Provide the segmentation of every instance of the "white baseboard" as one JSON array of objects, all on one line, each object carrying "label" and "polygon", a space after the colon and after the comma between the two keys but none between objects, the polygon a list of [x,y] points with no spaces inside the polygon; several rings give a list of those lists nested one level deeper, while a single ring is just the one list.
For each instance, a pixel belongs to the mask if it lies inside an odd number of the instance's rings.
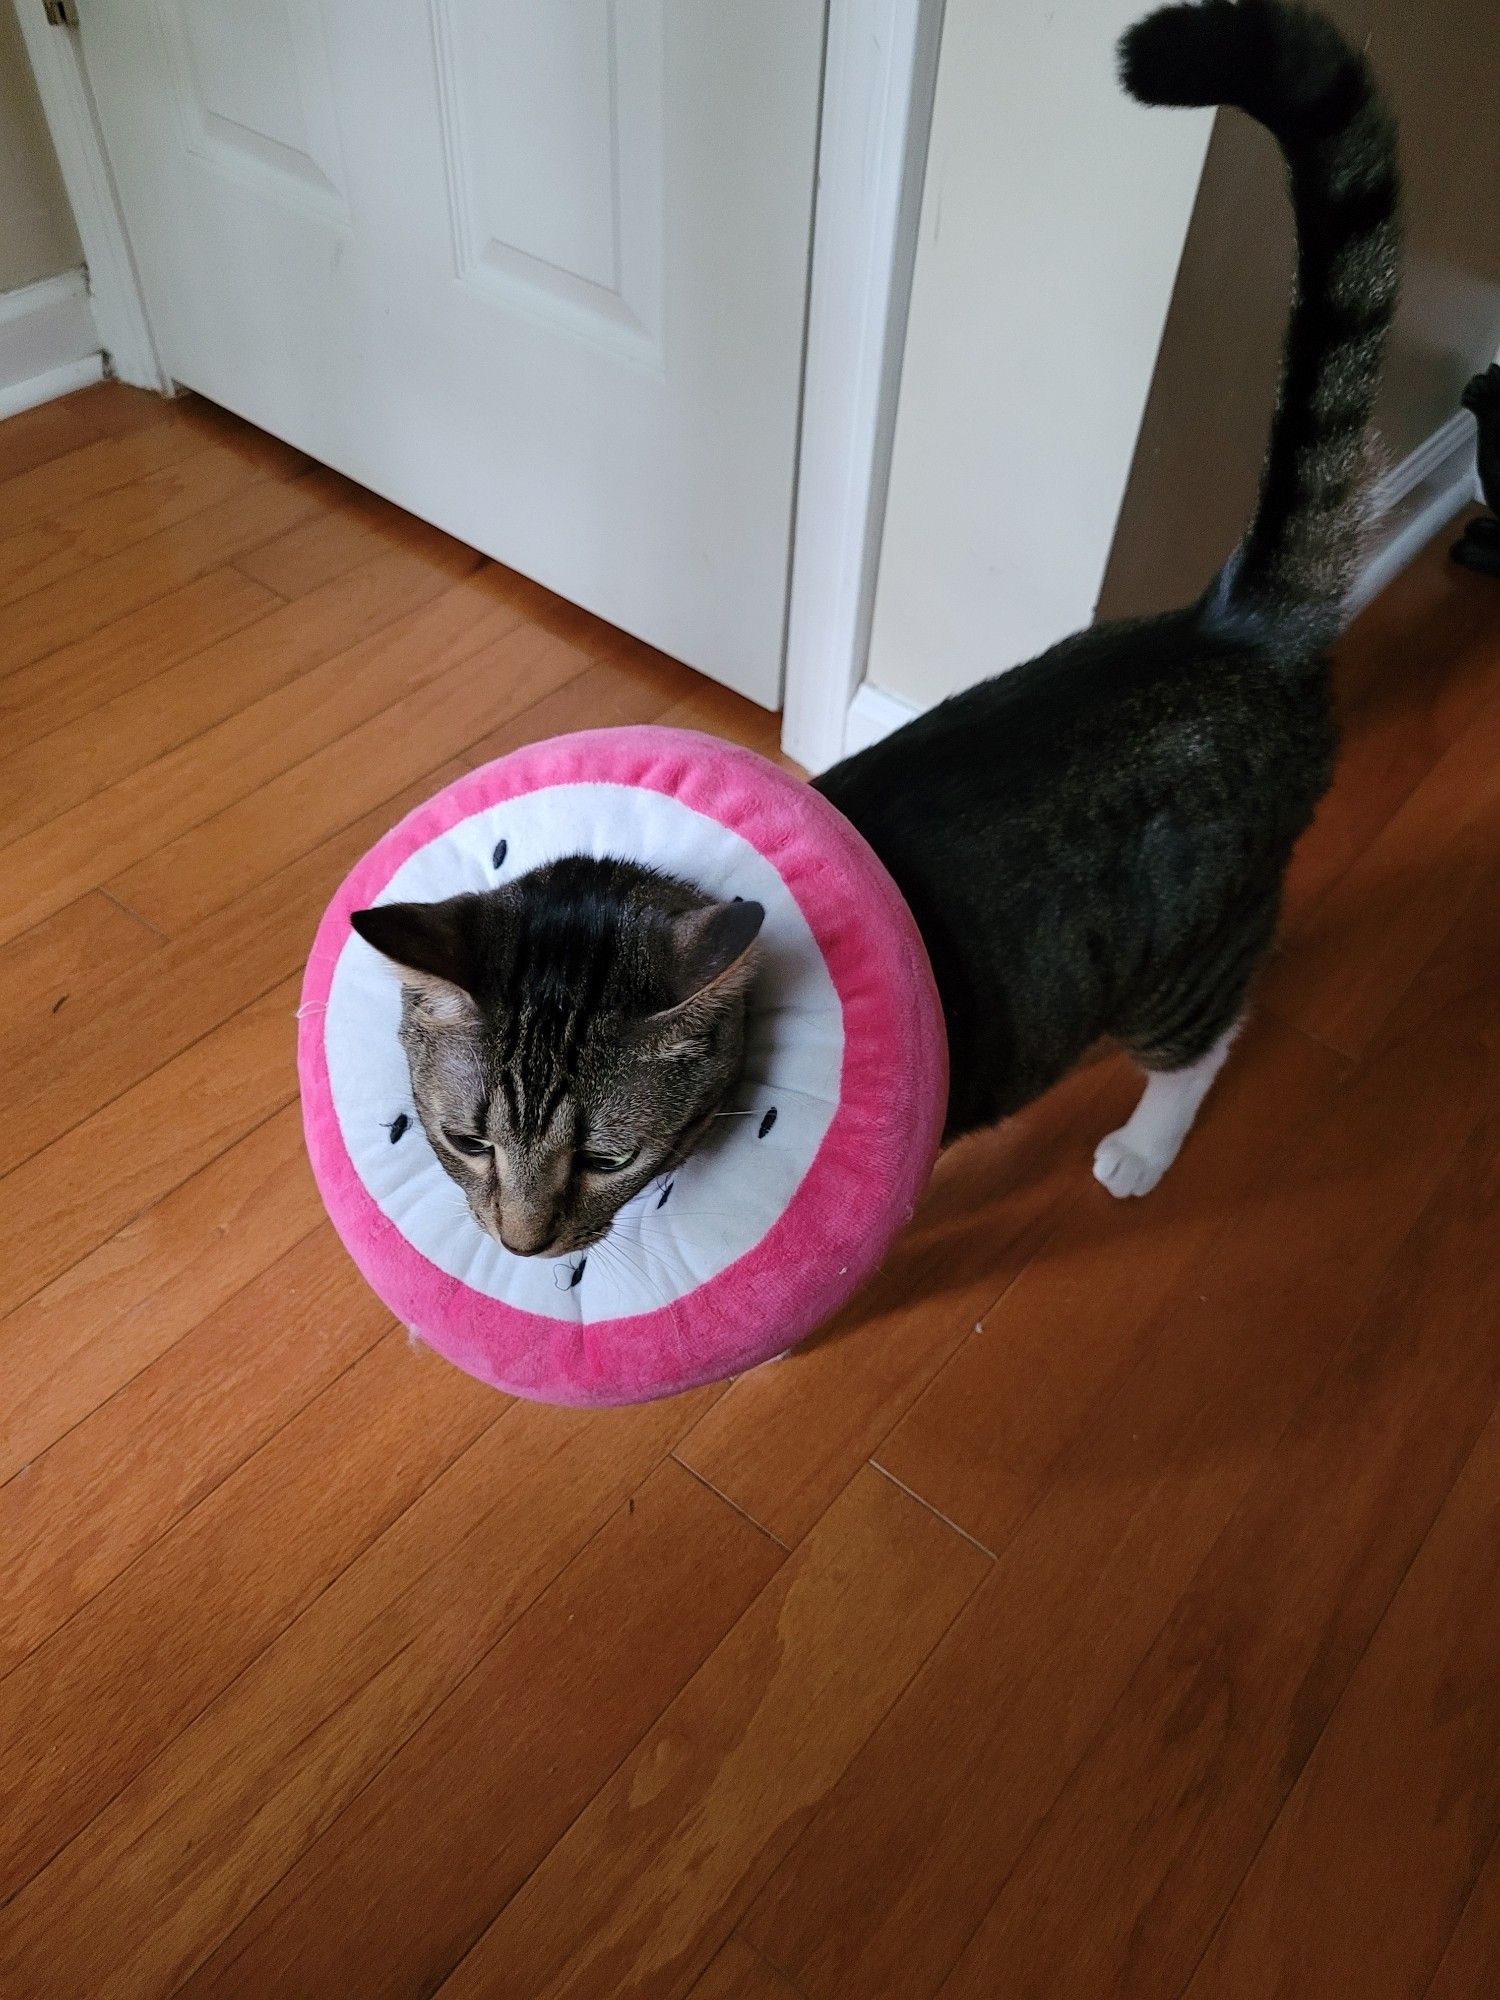
[{"label": "white baseboard", "polygon": [[1348,617],[1355,617],[1459,511],[1479,497],[1476,468],[1476,422],[1470,413],[1460,410],[1384,476],[1372,494],[1372,530],[1370,551],[1349,599]]},{"label": "white baseboard", "polygon": [[102,379],[104,371],[103,353],[92,310],[85,273],[79,269],[0,295],[0,419]]},{"label": "white baseboard", "polygon": [[917,706],[866,681],[858,689],[848,709],[845,725],[843,754],[850,755],[884,739],[922,712]]}]

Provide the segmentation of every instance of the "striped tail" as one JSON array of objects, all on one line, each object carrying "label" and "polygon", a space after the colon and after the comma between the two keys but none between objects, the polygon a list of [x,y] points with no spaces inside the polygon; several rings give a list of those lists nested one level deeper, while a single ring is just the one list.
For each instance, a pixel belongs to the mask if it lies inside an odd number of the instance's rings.
[{"label": "striped tail", "polygon": [[1371,459],[1369,426],[1398,285],[1399,193],[1394,126],[1365,61],[1320,14],[1290,0],[1204,0],[1164,7],[1127,30],[1119,46],[1122,82],[1144,104],[1182,106],[1233,105],[1270,129],[1286,156],[1298,241],[1296,292],[1284,346],[1281,382],[1256,514],[1246,538],[1222,575],[1214,605],[1219,616],[1291,626],[1315,642],[1334,635],[1360,560]]}]

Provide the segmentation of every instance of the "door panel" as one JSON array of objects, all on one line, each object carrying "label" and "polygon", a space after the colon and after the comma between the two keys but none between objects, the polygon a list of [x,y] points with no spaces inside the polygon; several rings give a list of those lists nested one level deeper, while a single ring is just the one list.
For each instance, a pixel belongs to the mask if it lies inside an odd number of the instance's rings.
[{"label": "door panel", "polygon": [[327,55],[317,12],[276,0],[246,7],[241,0],[158,0],[158,26],[170,67],[169,76],[183,150],[271,195],[311,206],[347,222]]},{"label": "door panel", "polygon": [[538,7],[533,0],[431,0],[438,54],[439,103],[449,184],[456,274],[499,302],[531,310],[660,369],[663,206],[662,0],[582,0],[575,7]]},{"label": "door panel", "polygon": [[87,0],[81,9],[85,55],[153,321],[171,374],[495,556],[770,706],[779,699],[825,0],[356,0]]}]

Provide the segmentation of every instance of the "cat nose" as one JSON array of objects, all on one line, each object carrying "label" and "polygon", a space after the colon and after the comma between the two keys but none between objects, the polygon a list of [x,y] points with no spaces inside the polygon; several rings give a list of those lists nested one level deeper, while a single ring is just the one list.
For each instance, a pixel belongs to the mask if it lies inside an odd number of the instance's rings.
[{"label": "cat nose", "polygon": [[557,1235],[555,1221],[549,1217],[538,1219],[522,1217],[518,1218],[502,1218],[499,1224],[499,1233],[502,1244],[514,1254],[521,1256],[535,1256],[545,1254],[551,1247]]}]

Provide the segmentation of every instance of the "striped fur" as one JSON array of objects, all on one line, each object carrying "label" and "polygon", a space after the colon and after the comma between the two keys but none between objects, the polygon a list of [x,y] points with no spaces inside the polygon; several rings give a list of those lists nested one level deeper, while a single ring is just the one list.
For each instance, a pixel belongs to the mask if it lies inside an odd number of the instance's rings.
[{"label": "striped fur", "polygon": [[926,939],[945,1008],[951,1057],[950,1137],[997,1120],[1036,1098],[1102,1036],[1122,1042],[1150,1071],[1185,1073],[1220,1057],[1274,932],[1285,868],[1330,779],[1337,742],[1326,653],[1358,560],[1370,420],[1396,287],[1398,193],[1393,129],[1364,62],[1318,14],[1282,0],[1209,0],[1164,8],[1127,32],[1120,50],[1124,83],[1154,105],[1236,105],[1271,128],[1286,153],[1299,242],[1298,282],[1259,504],[1241,548],[1200,602],[1129,623],[1096,626],[958,695],[816,781],[866,836],[905,893]]},{"label": "striped fur", "polygon": [[621,1205],[690,1148],[737,1079],[743,1048],[744,1008],[763,911],[755,902],[720,903],[676,879],[627,861],[574,856],[535,869],[499,889],[430,905],[388,904],[354,914],[354,928],[399,968],[405,985],[401,1033],[419,1116],[441,1165],[462,1191],[478,1224],[519,1255],[555,1255],[586,1249],[605,1235]]},{"label": "striped fur", "polygon": [[1281,383],[1257,513],[1210,606],[1220,617],[1271,615],[1327,637],[1335,631],[1361,555],[1363,508],[1374,460],[1366,441],[1398,286],[1399,208],[1395,129],[1365,62],[1324,18],[1307,8],[1271,0],[1208,0],[1161,9],[1125,33],[1120,50],[1122,81],[1147,105],[1235,105],[1271,130],[1286,157],[1298,242],[1296,294],[1285,340]]}]

